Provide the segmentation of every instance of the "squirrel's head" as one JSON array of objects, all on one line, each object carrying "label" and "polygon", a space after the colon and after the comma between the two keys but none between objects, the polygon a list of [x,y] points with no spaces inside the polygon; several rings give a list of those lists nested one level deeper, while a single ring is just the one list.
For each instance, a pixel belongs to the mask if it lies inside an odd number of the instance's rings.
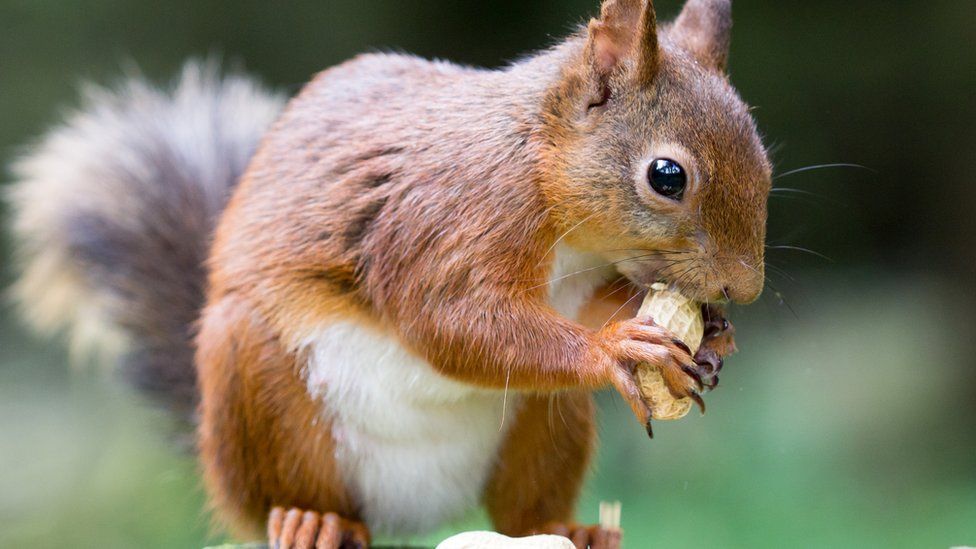
[{"label": "squirrel's head", "polygon": [[689,0],[674,23],[658,27],[652,0],[604,0],[599,19],[593,19],[578,40],[583,46],[563,68],[561,80],[548,93],[543,107],[547,142],[545,191],[565,241],[613,261],[621,273],[642,286],[662,279],[678,286],[686,295],[703,301],[729,299],[740,303],[756,300],[763,287],[766,204],[771,185],[771,165],[748,108],[730,84],[725,72],[731,24],[731,0]]}]

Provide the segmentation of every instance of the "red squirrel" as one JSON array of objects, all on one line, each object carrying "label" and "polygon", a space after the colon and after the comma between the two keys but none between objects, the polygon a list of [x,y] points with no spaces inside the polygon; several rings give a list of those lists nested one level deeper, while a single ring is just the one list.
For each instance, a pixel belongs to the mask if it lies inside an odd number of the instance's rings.
[{"label": "red squirrel", "polygon": [[[482,503],[501,533],[561,532],[581,547],[606,545],[601,529],[573,523],[573,510],[596,443],[592,391],[612,385],[650,432],[651,409],[633,380],[636,363],[657,365],[674,396],[700,399],[703,388],[712,386],[732,338],[720,302],[753,302],[763,289],[765,222],[771,167],[753,119],[725,74],[731,27],[731,0],[688,0],[675,22],[659,26],[650,0],[604,0],[598,17],[556,46],[494,71],[397,54],[366,54],[321,72],[279,112],[281,100],[241,77],[218,78],[212,70],[190,66],[171,94],[135,82],[118,92],[96,92],[80,112],[17,164],[11,198],[22,276],[15,289],[26,313],[41,329],[66,329],[78,347],[113,348],[136,383],[196,424],[205,483],[217,517],[241,537],[267,532],[273,547],[367,547],[372,534],[406,535],[430,529]],[[649,318],[619,318],[632,288],[645,288],[659,280],[708,305],[709,331],[697,356]]]}]

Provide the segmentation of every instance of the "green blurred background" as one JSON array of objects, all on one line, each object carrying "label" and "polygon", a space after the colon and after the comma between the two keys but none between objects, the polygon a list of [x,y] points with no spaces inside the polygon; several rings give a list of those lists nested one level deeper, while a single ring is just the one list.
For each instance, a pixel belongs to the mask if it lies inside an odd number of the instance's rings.
[{"label": "green blurred background", "polygon": [[[821,169],[780,178],[770,208],[770,244],[810,248],[830,259],[787,249],[770,250],[768,290],[759,304],[733,311],[742,352],[727,363],[719,390],[708,397],[710,414],[656,427],[657,439],[649,443],[617,397],[601,394],[602,450],[579,507],[582,520],[594,521],[600,499],[621,499],[628,547],[937,547],[976,545],[976,366],[973,353],[976,205],[976,4],[973,0],[737,1],[731,68],[733,80],[755,111],[780,173],[822,163],[858,163],[871,169]],[[597,0],[473,0],[247,1],[0,0],[0,155],[5,163],[75,103],[80,81],[113,82],[131,62],[156,81],[166,82],[187,57],[215,53],[291,94],[315,72],[365,50],[392,49],[493,67],[551,43],[597,10]],[[69,370],[62,347],[29,336],[6,305],[0,313],[0,547],[198,547],[223,539],[209,528],[195,462],[170,439],[167,418],[98,370]],[[2,284],[10,282],[9,241],[2,241]],[[659,0],[661,16],[672,17],[680,7],[678,0]],[[477,514],[455,528],[485,525]]]}]

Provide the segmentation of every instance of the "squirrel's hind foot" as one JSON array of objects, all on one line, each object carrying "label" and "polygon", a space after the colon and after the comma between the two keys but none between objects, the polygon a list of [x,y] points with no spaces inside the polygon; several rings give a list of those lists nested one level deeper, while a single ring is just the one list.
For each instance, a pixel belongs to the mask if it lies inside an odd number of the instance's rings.
[{"label": "squirrel's hind foot", "polygon": [[370,536],[367,527],[361,523],[345,519],[334,513],[320,513],[292,508],[286,511],[284,507],[274,507],[269,514],[268,525],[269,548],[274,549],[368,549],[370,542]]}]

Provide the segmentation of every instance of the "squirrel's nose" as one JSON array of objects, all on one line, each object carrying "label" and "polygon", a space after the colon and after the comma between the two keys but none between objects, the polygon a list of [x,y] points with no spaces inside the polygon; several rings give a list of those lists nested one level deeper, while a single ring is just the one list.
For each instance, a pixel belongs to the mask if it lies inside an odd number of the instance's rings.
[{"label": "squirrel's nose", "polygon": [[741,304],[746,304],[756,301],[762,292],[765,278],[762,266],[755,268],[749,266],[744,262],[738,262],[734,264],[721,265],[725,272],[724,285],[717,289],[720,295],[716,296],[717,300],[723,300]]},{"label": "squirrel's nose", "polygon": [[756,301],[762,292],[764,284],[764,277],[760,274],[738,272],[723,290],[723,294],[731,301],[738,304],[748,304]]},{"label": "squirrel's nose", "polygon": [[723,289],[723,293],[727,300],[737,304],[748,304],[753,302],[758,298],[762,291],[762,287],[755,288],[751,286],[746,288],[739,286],[730,286]]}]

